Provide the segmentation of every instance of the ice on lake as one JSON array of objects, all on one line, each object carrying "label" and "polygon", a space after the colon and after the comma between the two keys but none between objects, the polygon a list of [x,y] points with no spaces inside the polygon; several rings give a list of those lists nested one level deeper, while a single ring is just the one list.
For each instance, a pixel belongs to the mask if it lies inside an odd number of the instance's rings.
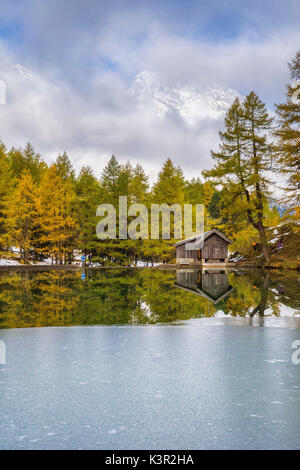
[{"label": "ice on lake", "polygon": [[138,326],[110,326],[9,329],[0,331],[0,339],[5,342],[7,352],[6,365],[0,365],[0,449],[7,449],[203,449],[300,449],[300,392],[298,388],[300,377],[300,367],[291,362],[292,342],[300,338],[300,331],[286,317],[276,329],[266,318],[265,327],[249,318],[211,318],[184,321],[179,324]]}]

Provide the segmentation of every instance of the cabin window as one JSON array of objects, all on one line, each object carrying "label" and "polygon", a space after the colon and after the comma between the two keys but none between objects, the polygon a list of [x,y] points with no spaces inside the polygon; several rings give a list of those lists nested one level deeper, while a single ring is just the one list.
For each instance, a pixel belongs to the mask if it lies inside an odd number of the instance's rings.
[{"label": "cabin window", "polygon": [[225,262],[225,259],[223,258],[220,259],[221,262]]}]

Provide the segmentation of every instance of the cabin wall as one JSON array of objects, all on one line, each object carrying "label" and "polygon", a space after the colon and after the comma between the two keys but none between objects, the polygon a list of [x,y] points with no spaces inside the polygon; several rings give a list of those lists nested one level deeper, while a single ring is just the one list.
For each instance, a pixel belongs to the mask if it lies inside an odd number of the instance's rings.
[{"label": "cabin wall", "polygon": [[209,263],[210,262],[223,262],[227,259],[228,255],[228,243],[222,238],[215,234],[213,234],[205,240],[202,252],[202,259]]},{"label": "cabin wall", "polygon": [[216,234],[211,234],[205,241],[202,250],[186,250],[186,244],[183,244],[177,247],[176,248],[176,262],[179,264],[211,264],[222,263],[227,262],[228,256],[228,243],[221,237]]},{"label": "cabin wall", "polygon": [[201,253],[199,259],[199,250],[187,250],[185,249],[186,245],[184,244],[177,247],[176,248],[176,259],[177,263],[182,264],[197,264],[201,263]]},{"label": "cabin wall", "polygon": [[216,300],[223,296],[231,287],[228,280],[228,276],[224,272],[215,270],[217,272],[211,271],[213,272],[206,272],[202,274],[202,280],[201,287],[203,292],[208,295],[211,299]]}]

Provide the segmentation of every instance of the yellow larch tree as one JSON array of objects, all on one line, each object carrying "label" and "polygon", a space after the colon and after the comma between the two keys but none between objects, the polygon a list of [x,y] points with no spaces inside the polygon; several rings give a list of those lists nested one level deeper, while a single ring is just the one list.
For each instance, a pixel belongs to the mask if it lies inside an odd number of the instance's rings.
[{"label": "yellow larch tree", "polygon": [[37,191],[30,172],[26,168],[23,172],[10,201],[7,208],[7,224],[10,241],[19,248],[21,262],[26,264],[29,262],[30,250],[34,248],[34,243],[36,238],[37,226]]},{"label": "yellow larch tree", "polygon": [[41,251],[45,254],[50,255],[52,260],[56,264],[65,264],[71,259],[74,248],[74,242],[77,231],[76,219],[75,219],[73,206],[75,196],[74,191],[70,182],[64,181],[58,173],[55,163],[47,171],[41,181],[39,195],[39,220],[41,231],[39,240],[41,247]]}]

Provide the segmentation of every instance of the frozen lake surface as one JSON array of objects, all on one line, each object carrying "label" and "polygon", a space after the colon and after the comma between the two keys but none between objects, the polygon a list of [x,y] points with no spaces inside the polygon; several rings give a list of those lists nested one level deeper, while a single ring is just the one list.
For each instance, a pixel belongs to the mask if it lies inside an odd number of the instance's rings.
[{"label": "frozen lake surface", "polygon": [[185,321],[175,324],[136,326],[87,326],[15,329],[0,330],[0,339],[6,346],[6,365],[0,365],[0,449],[237,449],[300,449],[300,365],[294,365],[291,360],[293,341],[300,339],[300,330],[295,318],[205,318]]}]

